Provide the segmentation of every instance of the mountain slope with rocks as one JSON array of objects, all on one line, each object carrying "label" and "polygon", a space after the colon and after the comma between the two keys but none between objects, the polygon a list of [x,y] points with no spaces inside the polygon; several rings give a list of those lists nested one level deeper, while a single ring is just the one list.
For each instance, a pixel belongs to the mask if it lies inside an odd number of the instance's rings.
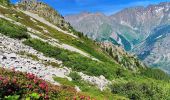
[{"label": "mountain slope with rocks", "polygon": [[[148,98],[152,98],[156,97],[161,99],[164,98],[168,98],[169,94],[169,86],[168,82],[170,78],[167,74],[158,69],[150,69],[138,60],[137,58],[130,54],[125,52],[120,46],[112,45],[109,42],[103,43],[96,42],[90,39],[79,32],[74,30],[72,26],[65,22],[63,17],[46,4],[33,0],[22,0],[18,5],[8,4],[4,4],[5,0],[0,7],[0,79],[0,99],[7,99],[12,98],[12,100],[25,99],[29,99],[66,100],[78,99],[85,100],[91,99],[104,100],[102,99],[111,100],[128,100],[132,98],[137,98],[142,100]],[[129,88],[135,88],[135,90],[129,91],[130,89],[126,88],[133,80],[137,81]],[[152,87],[146,91],[143,87]],[[143,94],[139,96],[137,95],[133,95],[134,93]],[[49,13],[50,11],[54,13],[50,17]],[[123,86],[122,90],[117,87]],[[148,96],[148,92],[153,94]],[[35,7],[35,10],[31,9]],[[157,91],[162,90],[164,91]]]}]

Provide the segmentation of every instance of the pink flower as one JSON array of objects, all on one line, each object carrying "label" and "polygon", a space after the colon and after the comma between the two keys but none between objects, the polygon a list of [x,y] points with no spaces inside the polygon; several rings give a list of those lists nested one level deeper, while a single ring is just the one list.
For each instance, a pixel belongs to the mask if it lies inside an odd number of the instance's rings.
[{"label": "pink flower", "polygon": [[81,96],[78,98],[82,99],[85,99],[85,96]]},{"label": "pink flower", "polygon": [[31,89],[32,89],[32,85],[28,85],[28,88]]},{"label": "pink flower", "polygon": [[28,73],[27,76],[28,79],[34,79],[35,78],[34,74]]},{"label": "pink flower", "polygon": [[18,81],[15,79],[13,79],[12,82],[15,83]]},{"label": "pink flower", "polygon": [[90,96],[87,96],[87,100],[90,100]]},{"label": "pink flower", "polygon": [[5,85],[9,82],[6,78],[4,81],[3,79],[3,84],[5,84]]},{"label": "pink flower", "polygon": [[33,80],[36,85],[38,82],[38,81],[39,80],[35,79]]},{"label": "pink flower", "polygon": [[41,83],[40,82],[39,87],[44,90],[46,86],[45,84]]},{"label": "pink flower", "polygon": [[4,80],[4,77],[0,76],[0,79],[1,81]]},{"label": "pink flower", "polygon": [[49,99],[49,96],[47,95],[46,94],[45,99]]},{"label": "pink flower", "polygon": [[76,100],[77,97],[75,96],[74,95],[73,100]]},{"label": "pink flower", "polygon": [[45,92],[48,92],[48,88],[47,85],[45,90],[47,91]]}]

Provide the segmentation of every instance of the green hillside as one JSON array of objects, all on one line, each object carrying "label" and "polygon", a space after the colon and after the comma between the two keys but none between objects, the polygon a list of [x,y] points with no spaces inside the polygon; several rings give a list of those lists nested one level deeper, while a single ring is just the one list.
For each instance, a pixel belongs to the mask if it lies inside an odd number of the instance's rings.
[{"label": "green hillside", "polygon": [[[43,86],[36,83],[33,79],[37,78],[33,74],[29,75],[25,73],[12,71],[5,69],[0,68],[0,99],[11,100],[18,100],[22,99],[31,100],[92,100],[155,100],[170,100],[170,83],[169,85],[170,78],[167,74],[162,71],[158,69],[151,69],[147,67],[143,64],[136,58],[130,55],[125,52],[121,53],[117,50],[110,50],[105,48],[101,48],[99,44],[83,35],[83,34],[74,30],[71,26],[64,30],[69,30],[70,33],[66,34],[66,32],[58,30],[56,28],[46,24],[43,22],[26,14],[24,10],[17,10],[22,6],[27,6],[21,4],[19,5],[12,5],[6,8],[0,6],[0,15],[3,15],[5,17],[0,17],[0,33],[12,39],[15,39],[22,42],[25,45],[31,47],[35,50],[43,54],[44,56],[56,59],[57,60],[62,61],[62,64],[57,64],[53,62],[47,63],[45,65],[53,65],[54,68],[61,68],[65,67],[70,68],[72,72],[66,76],[71,77],[72,81],[68,80],[68,78],[58,77],[53,77],[55,81],[60,83],[62,86],[53,85],[49,83],[42,83],[49,86],[48,91],[44,90]],[[90,77],[92,76],[99,77],[102,75],[110,82],[102,92],[97,86],[86,81],[77,73],[82,72]],[[41,62],[39,57],[35,55],[29,55],[33,60]],[[71,48],[68,49],[63,48],[56,45],[60,45],[64,44]],[[77,85],[81,91],[77,92],[73,89]],[[6,84],[3,84],[4,78],[9,79]],[[26,89],[27,84],[33,86],[28,89]],[[18,80],[17,83],[13,82],[15,78]],[[45,82],[41,78],[38,82]],[[27,52],[22,55],[28,56]],[[69,50],[74,48],[76,50],[74,51]],[[128,41],[123,41],[130,45]],[[14,90],[12,86],[17,86]],[[117,57],[121,57],[120,61]],[[12,89],[10,93],[8,89]]]}]

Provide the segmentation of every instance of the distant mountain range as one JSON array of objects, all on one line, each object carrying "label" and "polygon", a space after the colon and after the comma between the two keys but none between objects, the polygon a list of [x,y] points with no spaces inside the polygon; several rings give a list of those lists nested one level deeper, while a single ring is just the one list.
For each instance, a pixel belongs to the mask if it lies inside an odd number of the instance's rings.
[{"label": "distant mountain range", "polygon": [[[154,61],[155,66],[160,64],[156,62],[168,64],[169,33],[170,25],[164,24],[157,26],[155,25],[154,29],[149,33],[136,33],[134,26],[128,26],[127,22],[120,23],[118,19],[119,14],[108,17],[102,14],[90,14],[88,13],[80,14],[85,17],[78,16],[73,20],[77,22],[83,20],[82,25],[87,34],[98,41],[103,41],[101,42],[97,42],[83,35],[83,33],[77,31],[54,9],[45,3],[35,0],[23,0],[15,5],[10,3],[9,0],[0,0],[0,100],[170,100],[170,76],[166,73],[159,69],[149,68],[135,56],[125,51],[120,45],[124,46],[126,50],[133,51],[142,59],[149,64]],[[158,57],[162,57],[161,60],[155,61],[153,60]],[[88,31],[92,30],[93,27],[93,33],[89,34]],[[133,40],[138,37],[142,40]],[[165,18],[161,18],[166,20],[164,23],[169,21]],[[169,67],[163,66],[161,67],[165,69]],[[148,37],[144,35],[146,34],[150,35]],[[148,38],[142,38],[138,36],[146,37]],[[124,32],[130,32],[127,34]]]},{"label": "distant mountain range", "polygon": [[164,70],[170,73],[170,68],[167,67],[170,65],[170,47],[168,44],[170,41],[170,35],[169,37],[170,29],[170,2],[163,2],[156,5],[150,5],[146,7],[140,6],[135,7],[127,8],[121,11],[110,16],[107,16],[101,13],[87,13],[87,12],[74,15],[65,16],[66,21],[70,22],[73,27],[79,31],[82,32],[93,39],[99,41],[109,41],[113,43],[113,44],[117,44],[123,46],[126,51],[132,52],[138,55],[138,57],[144,61],[147,64],[154,67],[160,67]]}]

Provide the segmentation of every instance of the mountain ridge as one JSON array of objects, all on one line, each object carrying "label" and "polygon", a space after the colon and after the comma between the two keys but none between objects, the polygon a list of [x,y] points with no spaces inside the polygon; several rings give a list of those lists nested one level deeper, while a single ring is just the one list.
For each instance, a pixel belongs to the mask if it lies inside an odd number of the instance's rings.
[{"label": "mountain ridge", "polygon": [[[102,100],[127,100],[131,99],[135,100],[152,99],[167,99],[169,96],[169,83],[170,77],[165,73],[158,69],[152,69],[147,67],[134,56],[126,52],[119,46],[113,45],[109,42],[102,43],[89,39],[88,37],[77,31],[71,26],[65,30],[46,19],[46,17],[42,17],[40,13],[45,13],[41,8],[39,14],[17,6],[12,4],[9,6],[0,6],[0,68],[0,99],[12,98],[12,100],[24,99],[57,100],[55,99],[64,100],[80,99],[83,100],[93,99]],[[61,16],[55,16],[55,19],[60,19]],[[30,4],[36,5],[37,0],[32,0],[36,2]],[[32,6],[26,4],[25,6]],[[17,89],[13,88],[15,85]],[[9,92],[6,88],[11,90]],[[139,94],[141,95],[134,95]]]},{"label": "mountain ridge", "polygon": [[[73,25],[73,27],[79,31],[83,32],[91,38],[98,41],[109,41],[113,43],[113,44],[117,44],[123,46],[125,50],[134,53],[140,57],[144,51],[135,48],[140,47],[142,43],[146,41],[149,36],[152,35],[155,29],[159,29],[158,27],[164,26],[170,24],[170,2],[162,2],[158,4],[149,5],[145,7],[140,6],[127,8],[120,11],[110,16],[106,16],[103,18],[94,14],[95,17],[90,17],[86,18],[81,17],[81,15],[75,19],[79,19],[82,18],[80,22],[79,20],[73,22],[71,21],[73,16],[65,17],[65,19]],[[147,64],[150,66],[155,66],[155,64],[149,63],[144,59],[140,59],[145,61],[143,62]],[[167,65],[160,64],[156,65],[156,66],[160,65],[159,69],[160,67],[162,70],[166,70],[163,67]],[[152,56],[151,54],[152,50],[152,45],[150,51],[148,51],[148,57]],[[163,47],[159,47],[160,48],[164,48],[166,43],[161,43]],[[156,61],[159,59],[155,58],[155,59],[152,57],[152,60]],[[155,52],[154,55],[157,56],[159,52],[158,50],[156,54]],[[161,51],[160,53],[163,55],[167,55]],[[96,16],[99,20],[94,20]],[[87,25],[90,28],[86,28]],[[91,23],[93,22],[91,21],[97,21],[95,22]],[[100,24],[95,24],[98,23],[101,22]],[[158,49],[158,45],[156,48]],[[166,62],[168,63],[168,59]],[[167,71],[167,66],[166,69]]]}]

